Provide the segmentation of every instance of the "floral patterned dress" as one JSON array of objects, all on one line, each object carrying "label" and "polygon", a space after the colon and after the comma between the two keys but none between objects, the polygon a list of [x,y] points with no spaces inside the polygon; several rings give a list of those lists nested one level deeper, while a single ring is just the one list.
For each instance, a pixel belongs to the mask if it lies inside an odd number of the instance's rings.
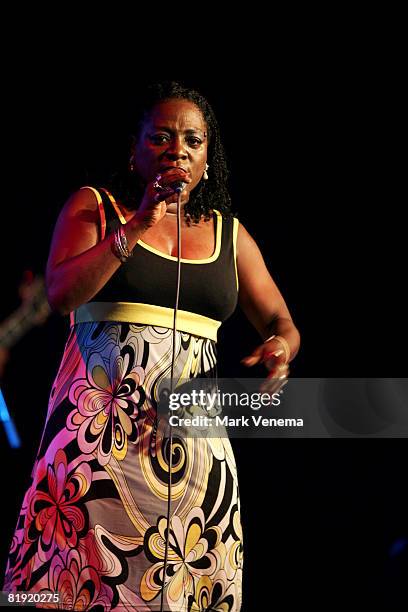
[{"label": "floral patterned dress", "polygon": [[[159,384],[170,374],[173,334],[170,323],[170,308],[164,304],[166,291],[147,296],[118,293],[133,275],[123,276],[125,263],[102,295],[98,295],[85,313],[80,309],[71,315],[71,328],[60,367],[51,391],[47,417],[38,453],[12,541],[3,590],[10,592],[59,593],[60,603],[40,604],[45,607],[73,610],[108,611],[112,610],[193,612],[204,611],[240,611],[243,558],[238,482],[234,455],[228,438],[173,438],[172,449],[170,528],[167,532],[169,465],[169,439],[157,429],[157,403]],[[193,311],[187,302],[181,302],[181,317],[175,337],[175,379],[213,376],[216,370],[216,342],[211,321],[220,321],[230,314],[219,311],[218,319],[209,317],[207,300],[207,312]],[[221,267],[225,283],[235,287],[229,310],[235,308],[237,290],[235,260],[236,220],[223,219],[216,213],[217,235],[214,256],[190,267],[188,259],[184,264],[186,282],[189,274],[212,275],[217,280],[217,264]],[[152,250],[142,243],[137,245],[132,263],[139,277],[147,256],[160,275],[164,261],[174,269],[174,258]],[[111,194],[100,189],[97,193],[103,232],[124,220]],[[165,574],[165,542],[168,534],[168,555]],[[140,308],[129,317],[135,302]],[[124,305],[119,317],[117,308],[118,303]]]}]

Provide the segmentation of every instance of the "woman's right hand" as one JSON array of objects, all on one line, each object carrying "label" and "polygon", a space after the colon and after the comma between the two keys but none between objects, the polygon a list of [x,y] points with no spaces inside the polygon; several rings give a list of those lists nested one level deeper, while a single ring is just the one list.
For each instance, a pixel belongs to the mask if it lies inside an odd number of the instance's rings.
[{"label": "woman's right hand", "polygon": [[[178,194],[172,186],[178,181],[182,181],[188,184],[192,180],[189,174],[180,168],[172,168],[155,177],[155,179],[147,184],[142,201],[133,218],[137,223],[142,225],[146,229],[154,226],[163,218],[166,212],[168,204],[177,201]],[[163,188],[157,188],[157,183]]]},{"label": "woman's right hand", "polygon": [[142,226],[143,230],[147,230],[157,224],[165,215],[167,207],[165,200],[158,202],[153,200],[154,196],[150,198],[147,193],[147,188],[141,204],[132,218],[128,223],[131,224],[134,220],[137,224]]}]

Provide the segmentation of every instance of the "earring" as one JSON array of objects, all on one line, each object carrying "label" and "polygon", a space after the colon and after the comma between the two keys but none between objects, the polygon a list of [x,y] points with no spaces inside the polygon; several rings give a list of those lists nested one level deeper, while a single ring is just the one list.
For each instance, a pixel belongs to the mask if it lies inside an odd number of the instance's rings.
[{"label": "earring", "polygon": [[203,178],[204,180],[208,180],[208,175],[207,171],[209,167],[209,166],[206,162],[206,167],[204,172],[203,174]]},{"label": "earring", "polygon": [[134,170],[133,157],[131,157],[129,161],[129,168],[130,172],[132,172],[133,174]]}]

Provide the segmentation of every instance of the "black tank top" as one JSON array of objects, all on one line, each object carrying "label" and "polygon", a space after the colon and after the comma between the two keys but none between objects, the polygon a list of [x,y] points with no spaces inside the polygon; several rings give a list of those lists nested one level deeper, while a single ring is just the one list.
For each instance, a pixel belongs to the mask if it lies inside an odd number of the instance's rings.
[{"label": "black tank top", "polygon": [[[235,218],[223,218],[219,211],[214,211],[213,215],[216,240],[215,250],[211,258],[200,260],[181,260],[181,274],[179,304],[180,309],[208,317],[221,322],[226,320],[235,310],[238,298],[238,281],[236,263],[236,242],[239,221]],[[93,297],[92,302],[132,302],[174,308],[176,296],[177,270],[177,258],[163,253],[139,240],[133,251],[133,256],[120,266],[100,292]],[[106,232],[110,233],[124,221],[113,195],[103,189],[97,189],[102,227],[102,238]]]}]

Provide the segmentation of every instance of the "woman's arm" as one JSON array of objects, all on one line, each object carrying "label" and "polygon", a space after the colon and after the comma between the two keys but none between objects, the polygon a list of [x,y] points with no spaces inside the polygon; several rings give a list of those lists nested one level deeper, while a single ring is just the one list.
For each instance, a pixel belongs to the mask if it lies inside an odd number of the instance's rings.
[{"label": "woman's arm", "polygon": [[[111,250],[112,236],[108,235],[103,240],[99,239],[100,222],[96,196],[91,189],[82,189],[73,194],[64,207],[58,219],[54,233],[46,273],[46,287],[48,300],[52,308],[66,314],[92,299],[104,286],[122,263]],[[150,181],[147,185],[140,205],[131,219],[123,226],[129,249],[132,250],[145,231],[159,222],[165,214],[167,208],[166,197],[170,203],[175,193],[173,186],[174,181],[182,180],[188,183],[192,180],[181,168],[175,168],[161,177],[160,199],[154,181]]]},{"label": "woman's arm", "polygon": [[[300,344],[300,335],[293,321],[283,297],[268,271],[261,253],[256,243],[244,227],[240,223],[237,240],[237,264],[239,283],[239,303],[248,319],[259,333],[263,341],[272,335],[281,336],[288,343],[290,354],[287,362],[291,361],[298,352]],[[243,363],[250,366],[262,360],[265,361],[266,355],[278,351],[276,365],[285,361],[284,348],[283,344],[276,339],[263,344],[256,348],[250,357],[244,358]],[[274,367],[272,374],[277,373]]]},{"label": "woman's arm", "polygon": [[[62,314],[66,314],[87,302],[101,290],[122,263],[113,253],[111,247],[112,236],[108,235],[100,241],[100,221],[96,197],[91,189],[83,189],[74,193],[66,203],[59,216],[54,232],[46,272],[46,283],[47,297],[51,307]],[[143,218],[136,213],[124,227],[129,247],[131,250],[147,228]]]}]

